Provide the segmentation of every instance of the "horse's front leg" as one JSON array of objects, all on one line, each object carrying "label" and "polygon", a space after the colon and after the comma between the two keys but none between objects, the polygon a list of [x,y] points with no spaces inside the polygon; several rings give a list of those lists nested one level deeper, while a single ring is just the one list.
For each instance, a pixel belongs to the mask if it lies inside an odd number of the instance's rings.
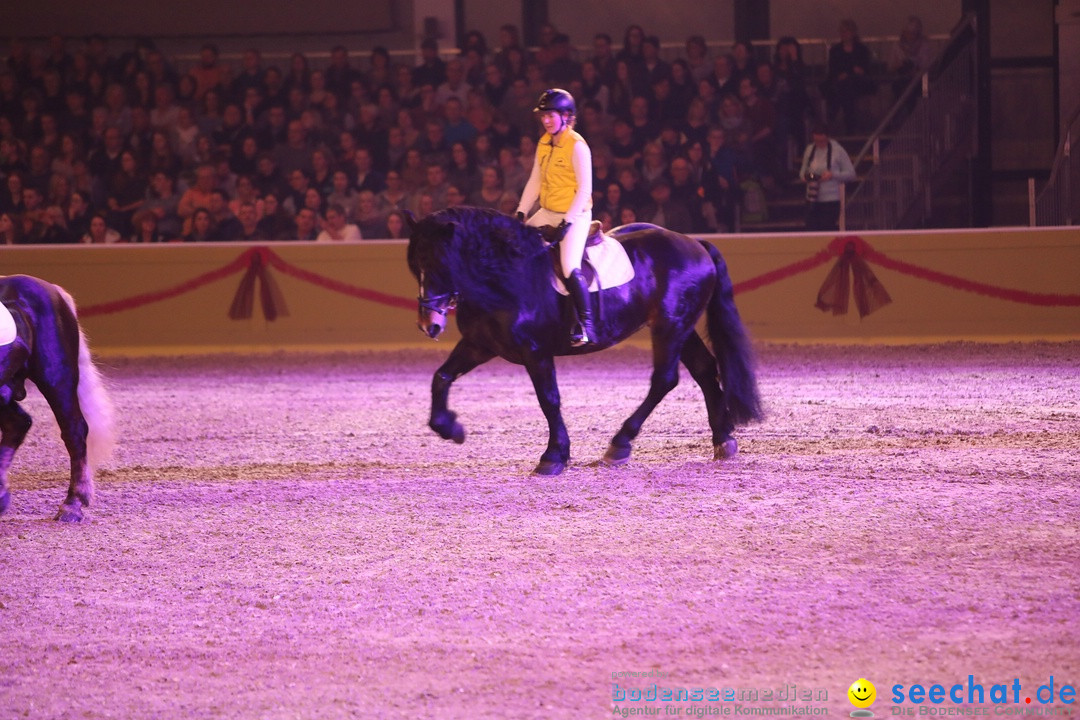
[{"label": "horse's front leg", "polygon": [[451,385],[456,379],[492,358],[494,354],[463,339],[455,347],[448,358],[434,374],[432,382],[432,400],[429,427],[444,439],[448,439],[460,444],[465,441],[465,432],[463,427],[456,419],[456,414],[448,409],[448,398]]},{"label": "horse's front leg", "polygon": [[562,472],[569,461],[570,446],[568,434],[561,413],[561,406],[554,361],[551,356],[530,359],[525,365],[533,384],[537,397],[549,426],[549,440],[548,445],[533,473],[542,475],[556,475]]},{"label": "horse's front leg", "polygon": [[17,449],[21,444],[26,436],[32,424],[31,418],[16,402],[0,405],[0,430],[2,434],[0,441],[0,517],[8,509],[10,502],[10,494],[8,484],[8,472]]}]

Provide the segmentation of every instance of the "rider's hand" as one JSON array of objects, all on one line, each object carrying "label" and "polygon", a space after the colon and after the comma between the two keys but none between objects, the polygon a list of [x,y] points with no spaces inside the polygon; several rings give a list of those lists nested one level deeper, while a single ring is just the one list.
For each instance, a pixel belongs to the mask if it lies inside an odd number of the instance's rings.
[{"label": "rider's hand", "polygon": [[522,212],[518,211],[517,213],[516,211],[516,219],[520,222],[525,222],[525,214]]}]

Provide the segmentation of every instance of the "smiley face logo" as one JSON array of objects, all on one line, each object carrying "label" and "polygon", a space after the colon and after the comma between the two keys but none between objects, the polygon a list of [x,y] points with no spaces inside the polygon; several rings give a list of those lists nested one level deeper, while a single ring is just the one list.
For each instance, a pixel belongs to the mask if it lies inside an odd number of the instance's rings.
[{"label": "smiley face logo", "polygon": [[872,705],[876,698],[876,689],[874,685],[864,678],[860,678],[849,687],[848,692],[849,701],[857,708],[862,709],[851,713],[851,717],[873,717],[873,713],[865,709]]}]

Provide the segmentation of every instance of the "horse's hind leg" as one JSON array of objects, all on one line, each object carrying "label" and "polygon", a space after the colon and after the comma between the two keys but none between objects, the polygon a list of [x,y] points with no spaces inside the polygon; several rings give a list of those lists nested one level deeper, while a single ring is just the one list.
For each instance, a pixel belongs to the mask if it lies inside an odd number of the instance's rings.
[{"label": "horse's hind leg", "polygon": [[623,424],[612,440],[601,462],[611,466],[620,465],[628,461],[631,453],[632,442],[637,436],[644,422],[659,403],[678,383],[678,349],[683,343],[680,338],[676,340],[672,337],[674,333],[662,333],[654,325],[653,334],[653,367],[648,394],[640,406]]},{"label": "horse's hind leg", "polygon": [[459,444],[465,442],[465,429],[456,419],[456,414],[448,409],[448,399],[450,387],[456,379],[491,359],[494,355],[490,352],[477,347],[463,339],[455,347],[447,359],[434,374],[432,382],[432,400],[429,427],[444,439],[450,439]]},{"label": "horse's hind leg", "polygon": [[718,380],[718,366],[715,357],[711,354],[699,335],[695,332],[688,337],[681,354],[681,359],[703,392],[707,409],[714,450],[714,461],[735,455],[737,451],[737,444],[732,435],[734,426],[729,417],[724,399],[724,394]]},{"label": "horse's hind leg", "polygon": [[3,435],[0,439],[0,517],[4,514],[10,503],[10,498],[8,474],[14,455],[26,436],[32,424],[31,417],[16,403],[12,402],[0,406],[0,431]]}]

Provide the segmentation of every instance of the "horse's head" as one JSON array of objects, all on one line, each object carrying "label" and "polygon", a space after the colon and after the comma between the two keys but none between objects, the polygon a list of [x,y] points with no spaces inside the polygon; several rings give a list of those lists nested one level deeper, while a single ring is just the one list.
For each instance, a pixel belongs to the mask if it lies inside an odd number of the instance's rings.
[{"label": "horse's head", "polygon": [[407,218],[410,229],[410,238],[408,250],[408,265],[419,283],[417,327],[430,338],[435,339],[447,328],[449,314],[457,304],[457,294],[449,282],[444,279],[445,268],[437,250],[441,240],[454,232],[453,224],[438,224],[426,218],[418,222],[409,212]]},{"label": "horse's head", "polygon": [[457,306],[457,295],[453,291],[433,292],[426,284],[425,273],[421,270],[419,274],[418,315],[418,328],[432,339],[437,339],[447,326],[449,313]]}]

